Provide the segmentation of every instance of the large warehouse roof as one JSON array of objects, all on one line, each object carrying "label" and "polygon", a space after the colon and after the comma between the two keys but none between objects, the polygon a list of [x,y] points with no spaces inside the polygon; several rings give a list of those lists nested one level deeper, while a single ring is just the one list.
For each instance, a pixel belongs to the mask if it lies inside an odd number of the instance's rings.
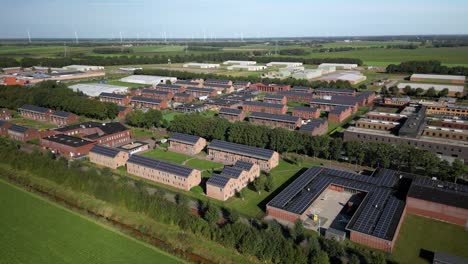
[{"label": "large warehouse roof", "polygon": [[134,75],[126,77],[125,77],[119,80],[123,82],[124,82],[140,84],[149,85],[154,85],[162,83],[166,83],[166,81],[171,81],[169,82],[174,83],[178,80],[177,79],[176,77],[156,76],[148,75]]},{"label": "large warehouse roof", "polygon": [[433,88],[437,91],[440,91],[446,88],[450,91],[453,92],[458,92],[463,93],[464,89],[464,85],[456,85],[436,84],[416,83],[399,83],[397,87],[400,89],[402,89],[408,86],[414,89],[420,88],[424,90],[429,90],[427,89]]},{"label": "large warehouse roof", "polygon": [[457,75],[446,75],[428,74],[413,74],[412,73],[411,78],[430,79],[450,80],[456,80],[463,81],[467,78],[465,76]]},{"label": "large warehouse roof", "polygon": [[80,91],[87,95],[92,97],[96,97],[100,95],[102,93],[127,93],[128,91],[128,87],[122,86],[103,84],[95,83],[91,83],[93,84],[75,84],[68,87],[74,91]]}]

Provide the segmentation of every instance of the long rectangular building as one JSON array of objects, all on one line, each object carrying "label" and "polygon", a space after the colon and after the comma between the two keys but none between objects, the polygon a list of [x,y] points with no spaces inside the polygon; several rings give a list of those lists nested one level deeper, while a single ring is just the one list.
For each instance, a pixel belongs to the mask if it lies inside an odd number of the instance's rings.
[{"label": "long rectangular building", "polygon": [[263,112],[273,114],[284,114],[286,113],[288,108],[286,105],[282,104],[276,104],[263,102],[255,101],[246,101],[245,103],[244,101],[242,106],[245,111],[250,112]]},{"label": "long rectangular building", "polygon": [[129,158],[129,153],[125,151],[114,148],[98,145],[94,145],[92,149],[89,152],[89,158],[90,162],[103,166],[108,167],[113,169],[117,169],[118,167],[125,166],[127,161]]},{"label": "long rectangular building", "polygon": [[465,76],[457,75],[447,75],[427,74],[412,74],[410,78],[411,82],[424,81],[435,81],[433,80],[443,81],[456,84],[465,84],[466,78]]},{"label": "long rectangular building", "polygon": [[278,165],[279,161],[279,154],[273,150],[258,148],[240,144],[217,140],[213,140],[208,146],[208,157],[213,160],[225,164],[230,165],[234,164],[239,160],[259,165],[261,170],[269,171]]},{"label": "long rectangular building", "polygon": [[253,124],[260,125],[270,126],[275,127],[281,127],[286,129],[293,130],[301,126],[301,118],[289,115],[272,114],[260,112],[252,112],[249,118],[249,122]]},{"label": "long rectangular building", "polygon": [[184,166],[167,162],[165,161],[149,158],[138,155],[132,155],[127,162],[127,172],[134,175],[180,189],[188,191],[195,186],[199,185],[201,181],[201,171]]},{"label": "long rectangular building", "polygon": [[172,151],[192,155],[196,155],[204,149],[206,145],[206,139],[196,136],[174,132],[168,140],[170,145],[168,149]]}]

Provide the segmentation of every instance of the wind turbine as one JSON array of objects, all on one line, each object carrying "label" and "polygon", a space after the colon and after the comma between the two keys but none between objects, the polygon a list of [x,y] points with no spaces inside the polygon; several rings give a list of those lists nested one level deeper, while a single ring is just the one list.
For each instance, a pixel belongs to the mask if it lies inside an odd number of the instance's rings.
[{"label": "wind turbine", "polygon": [[78,44],[79,43],[78,38],[77,32],[76,31],[74,32],[75,36],[75,43]]},{"label": "wind turbine", "polygon": [[122,32],[120,30],[119,34],[120,32],[120,42],[122,45],[123,41]]},{"label": "wind turbine", "polygon": [[31,38],[29,30],[27,31],[28,39],[29,44],[31,44]]}]

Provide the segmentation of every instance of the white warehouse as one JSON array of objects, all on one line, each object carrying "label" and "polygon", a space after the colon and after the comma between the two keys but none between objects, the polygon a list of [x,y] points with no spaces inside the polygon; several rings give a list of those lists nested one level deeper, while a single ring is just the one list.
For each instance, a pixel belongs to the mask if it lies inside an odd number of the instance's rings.
[{"label": "white warehouse", "polygon": [[129,88],[130,87],[112,85],[96,83],[92,83],[90,84],[77,84],[69,86],[69,88],[76,92],[79,91],[83,92],[86,95],[92,97],[96,97],[100,95],[102,93],[110,93],[125,94],[128,92]]},{"label": "white warehouse", "polygon": [[183,64],[183,67],[186,68],[199,68],[203,69],[218,68],[220,67],[220,64],[201,63],[192,62],[191,63],[187,63]]},{"label": "white warehouse", "polygon": [[168,81],[172,82],[170,83],[174,83],[178,80],[177,79],[176,77],[156,76],[148,75],[134,75],[126,77],[125,77],[119,80],[123,82],[124,82],[140,84],[145,85],[150,85],[154,86],[161,83],[165,84]]},{"label": "white warehouse", "polygon": [[104,70],[104,67],[102,66],[98,66],[80,65],[71,65],[63,67],[63,69],[68,70],[81,71],[85,72],[90,71],[99,71]]},{"label": "white warehouse", "polygon": [[358,66],[357,64],[353,64],[335,63],[323,63],[319,65],[318,68],[329,67],[335,67],[336,69],[340,68],[339,69],[349,70],[357,68]]},{"label": "white warehouse", "polygon": [[303,65],[303,63],[299,62],[271,62],[265,65],[269,67],[276,66],[294,67],[298,67]]},{"label": "white warehouse", "polygon": [[266,66],[256,65],[232,65],[227,67],[227,70],[240,70],[255,71],[259,71],[263,70],[267,68]]},{"label": "white warehouse", "polygon": [[256,61],[243,61],[233,60],[229,60],[222,63],[225,65],[231,65],[235,64],[240,65],[255,65],[256,63]]}]

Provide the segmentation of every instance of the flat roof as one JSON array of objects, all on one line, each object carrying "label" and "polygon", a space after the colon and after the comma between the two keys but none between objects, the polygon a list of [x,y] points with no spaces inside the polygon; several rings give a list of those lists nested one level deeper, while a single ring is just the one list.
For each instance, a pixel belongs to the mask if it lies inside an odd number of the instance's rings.
[{"label": "flat roof", "polygon": [[93,144],[93,142],[80,138],[63,134],[56,134],[58,135],[54,135],[47,137],[43,138],[43,140],[46,140],[54,142],[60,144],[72,147],[79,147],[91,144]]},{"label": "flat roof", "polygon": [[218,140],[214,139],[208,146],[208,149],[212,149],[221,151],[228,152],[240,155],[247,156],[264,160],[268,160],[272,157],[275,152],[272,150],[249,146],[225,141]]},{"label": "flat roof", "polygon": [[453,92],[458,92],[463,93],[464,89],[464,85],[453,85],[437,84],[417,83],[400,83],[396,86],[400,89],[404,89],[407,85],[408,86],[414,89],[420,88],[424,90],[427,90],[433,87],[435,91],[441,91],[446,88],[450,91]]},{"label": "flat roof", "polygon": [[432,79],[450,80],[454,80],[465,81],[466,77],[465,76],[457,75],[447,75],[429,74],[412,74],[411,77],[412,78]]},{"label": "flat roof", "polygon": [[120,81],[125,82],[141,84],[145,84],[152,85],[165,82],[168,80],[171,81],[175,81],[178,79],[175,77],[160,76],[146,75],[134,75],[126,77],[120,79]]},{"label": "flat roof", "polygon": [[94,84],[77,84],[69,86],[69,88],[76,92],[80,91],[87,95],[92,97],[96,97],[100,95],[102,93],[127,93],[129,87],[123,86],[112,85],[96,83],[92,83]]},{"label": "flat roof", "polygon": [[297,123],[300,119],[299,117],[291,116],[292,115],[287,115],[273,114],[261,112],[252,112],[249,118],[260,119],[266,120],[270,120],[288,123]]}]

